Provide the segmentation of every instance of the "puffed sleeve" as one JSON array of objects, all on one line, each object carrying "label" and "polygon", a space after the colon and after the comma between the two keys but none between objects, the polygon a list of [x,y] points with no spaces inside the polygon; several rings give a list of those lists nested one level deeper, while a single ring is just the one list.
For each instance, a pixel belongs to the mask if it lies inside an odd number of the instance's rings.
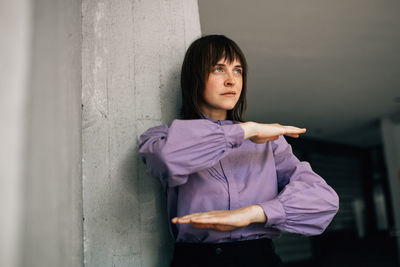
[{"label": "puffed sleeve", "polygon": [[300,162],[294,155],[290,146],[282,135],[277,140],[271,143],[275,160],[279,188],[283,188],[276,198],[260,204],[262,207],[267,217],[266,227],[272,227],[284,231],[306,235],[317,235],[322,233],[329,224],[339,209],[339,198],[335,191],[325,182],[325,180],[315,173],[308,162]]},{"label": "puffed sleeve", "polygon": [[171,124],[169,128],[165,125],[157,126],[149,129],[139,137],[139,153],[142,160],[150,169],[153,175],[160,177],[162,184],[172,187],[184,184],[188,180],[188,175],[211,167],[235,148],[240,146],[244,140],[244,129],[238,124],[221,125],[206,119],[199,119],[195,120],[174,120]]}]

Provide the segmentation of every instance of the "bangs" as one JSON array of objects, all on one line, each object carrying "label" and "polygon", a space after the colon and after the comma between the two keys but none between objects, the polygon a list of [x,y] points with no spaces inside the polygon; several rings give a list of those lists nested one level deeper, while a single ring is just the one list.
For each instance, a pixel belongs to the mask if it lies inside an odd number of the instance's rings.
[{"label": "bangs", "polygon": [[203,64],[206,71],[217,64],[219,60],[223,59],[230,64],[235,60],[239,61],[242,66],[246,64],[242,53],[240,49],[235,43],[228,39],[224,38],[214,38],[208,45],[204,52],[205,52]]}]

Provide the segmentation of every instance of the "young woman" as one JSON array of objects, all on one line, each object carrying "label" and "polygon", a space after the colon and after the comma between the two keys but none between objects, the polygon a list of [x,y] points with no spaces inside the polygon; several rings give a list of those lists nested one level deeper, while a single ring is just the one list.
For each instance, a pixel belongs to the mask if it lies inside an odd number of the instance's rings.
[{"label": "young woman", "polygon": [[208,35],[195,40],[187,50],[182,67],[181,78],[182,98],[181,119],[174,120],[170,126],[162,125],[151,128],[139,137],[139,152],[143,161],[150,169],[152,174],[159,177],[166,193],[170,223],[170,230],[176,242],[171,266],[281,266],[281,260],[275,253],[271,239],[279,237],[280,231],[284,231],[306,235],[317,235],[324,231],[338,210],[338,197],[334,190],[318,175],[311,168],[308,162],[301,162],[293,154],[290,146],[283,136],[296,138],[307,130],[299,127],[243,121],[246,108],[246,88],[247,66],[245,56],[235,42],[222,35]]}]

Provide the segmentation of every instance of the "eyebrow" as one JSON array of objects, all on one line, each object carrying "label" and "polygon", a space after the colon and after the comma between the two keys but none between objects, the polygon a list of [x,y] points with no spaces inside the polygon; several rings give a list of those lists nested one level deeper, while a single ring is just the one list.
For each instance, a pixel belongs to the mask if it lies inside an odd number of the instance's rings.
[{"label": "eyebrow", "polygon": [[[226,64],[217,64],[214,66],[226,66]],[[242,68],[242,66],[240,65],[236,65],[233,67],[238,67]]]}]

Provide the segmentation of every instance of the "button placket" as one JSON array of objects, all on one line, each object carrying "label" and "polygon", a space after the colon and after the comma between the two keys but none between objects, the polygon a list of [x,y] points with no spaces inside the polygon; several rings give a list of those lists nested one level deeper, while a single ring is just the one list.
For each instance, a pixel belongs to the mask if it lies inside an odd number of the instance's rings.
[{"label": "button placket", "polygon": [[[229,201],[229,209],[231,210],[240,208],[239,197],[236,182],[232,173],[231,169],[231,165],[228,158],[227,157],[220,160],[222,170],[226,178],[228,183]],[[229,232],[230,238],[239,238],[240,236],[240,232],[237,228],[235,232],[235,230],[230,230]]]}]

